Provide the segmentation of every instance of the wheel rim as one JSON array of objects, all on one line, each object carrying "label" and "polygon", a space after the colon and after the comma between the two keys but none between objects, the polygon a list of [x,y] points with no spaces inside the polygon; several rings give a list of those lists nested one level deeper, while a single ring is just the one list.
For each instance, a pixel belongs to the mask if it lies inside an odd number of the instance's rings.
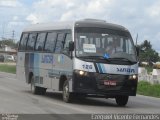
[{"label": "wheel rim", "polygon": [[31,91],[33,94],[33,83],[31,83]]},{"label": "wheel rim", "polygon": [[34,91],[35,87],[34,89],[33,78],[31,81],[31,92],[34,93]]},{"label": "wheel rim", "polygon": [[63,98],[65,101],[68,100],[69,96],[69,89],[68,85],[65,85],[64,87],[63,94]]}]

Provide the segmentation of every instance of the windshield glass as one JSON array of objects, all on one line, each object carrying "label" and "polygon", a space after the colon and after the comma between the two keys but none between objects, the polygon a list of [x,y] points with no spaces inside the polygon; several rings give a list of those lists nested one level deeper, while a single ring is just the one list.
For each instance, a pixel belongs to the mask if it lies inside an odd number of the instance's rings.
[{"label": "windshield glass", "polygon": [[75,35],[76,49],[76,56],[79,57],[99,56],[103,56],[107,55],[109,59],[110,58],[125,58],[131,61],[136,61],[136,56],[135,49],[133,44],[132,39],[129,33],[127,32],[112,30],[111,30],[104,28],[76,28],[75,31],[76,31]]}]

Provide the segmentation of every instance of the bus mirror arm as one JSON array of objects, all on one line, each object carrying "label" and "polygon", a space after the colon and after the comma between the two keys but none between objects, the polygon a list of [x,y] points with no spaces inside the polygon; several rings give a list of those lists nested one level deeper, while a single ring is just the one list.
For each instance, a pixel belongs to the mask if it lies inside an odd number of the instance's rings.
[{"label": "bus mirror arm", "polygon": [[139,56],[139,52],[140,48],[138,46],[134,46],[136,47],[137,56]]},{"label": "bus mirror arm", "polygon": [[74,49],[74,43],[75,42],[71,41],[69,43],[69,50],[71,53]]},{"label": "bus mirror arm", "polygon": [[71,59],[73,58],[73,54],[72,51],[74,51],[74,43],[75,42],[71,41],[69,43],[69,48]]},{"label": "bus mirror arm", "polygon": [[72,59],[73,58],[73,54],[71,50],[70,52],[70,58]]}]

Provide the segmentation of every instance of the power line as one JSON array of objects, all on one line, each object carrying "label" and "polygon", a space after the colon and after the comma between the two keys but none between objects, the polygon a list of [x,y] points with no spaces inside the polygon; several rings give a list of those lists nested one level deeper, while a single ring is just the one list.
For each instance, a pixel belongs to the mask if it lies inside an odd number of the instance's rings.
[{"label": "power line", "polygon": [[138,38],[138,34],[137,32],[136,41],[136,47],[137,45]]}]

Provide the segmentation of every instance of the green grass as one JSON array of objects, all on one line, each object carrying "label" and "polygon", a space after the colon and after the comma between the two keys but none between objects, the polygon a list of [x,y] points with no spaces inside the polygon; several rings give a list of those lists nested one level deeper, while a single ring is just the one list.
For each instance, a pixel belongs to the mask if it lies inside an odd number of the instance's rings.
[{"label": "green grass", "polygon": [[149,83],[144,81],[140,81],[138,84],[138,86],[137,90],[138,94],[149,96],[155,97],[159,97],[160,99],[160,84],[155,84],[153,85]]},{"label": "green grass", "polygon": [[16,65],[10,65],[4,64],[0,64],[0,71],[3,72],[11,73],[16,74]]}]

